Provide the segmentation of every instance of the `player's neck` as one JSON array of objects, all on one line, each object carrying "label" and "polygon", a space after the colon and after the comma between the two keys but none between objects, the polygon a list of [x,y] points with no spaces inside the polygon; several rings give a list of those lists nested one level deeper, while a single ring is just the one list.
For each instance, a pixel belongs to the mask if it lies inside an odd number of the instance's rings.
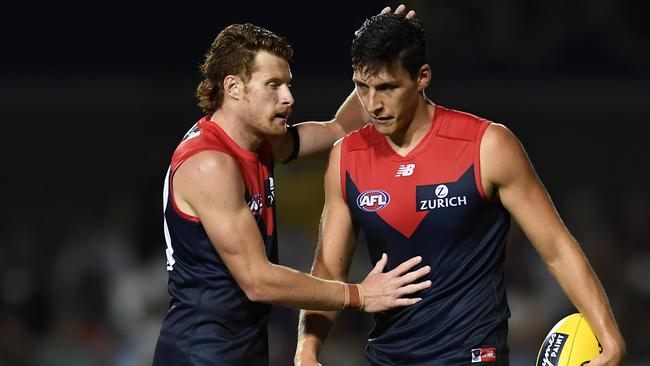
[{"label": "player's neck", "polygon": [[435,106],[426,99],[419,102],[411,122],[404,128],[396,131],[390,135],[386,136],[386,140],[391,148],[398,154],[402,156],[406,156],[411,151],[419,144],[431,128],[431,125],[435,111]]},{"label": "player's neck", "polygon": [[250,125],[244,121],[235,113],[233,113],[227,109],[220,108],[211,116],[210,120],[219,125],[226,134],[241,148],[251,151],[256,151],[264,138],[249,127]]}]

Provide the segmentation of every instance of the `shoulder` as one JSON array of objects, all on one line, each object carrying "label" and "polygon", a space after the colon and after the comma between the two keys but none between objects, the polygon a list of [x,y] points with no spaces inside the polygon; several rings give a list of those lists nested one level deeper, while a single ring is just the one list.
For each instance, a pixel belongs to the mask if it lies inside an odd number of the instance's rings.
[{"label": "shoulder", "polygon": [[520,149],[521,145],[519,141],[511,130],[503,124],[495,123],[491,123],[487,128],[482,139],[481,146],[481,151],[490,155],[505,153],[514,149]]},{"label": "shoulder", "polygon": [[480,148],[481,160],[481,168],[482,174],[490,181],[499,184],[505,182],[518,175],[530,165],[527,155],[522,145],[512,131],[502,124],[491,123],[488,127],[482,139]]},{"label": "shoulder", "polygon": [[184,136],[175,150],[172,157],[172,163],[173,169],[182,164],[194,155],[202,151],[209,150],[213,150],[227,152],[231,150],[218,134],[218,131],[206,117],[198,121]]},{"label": "shoulder", "polygon": [[350,133],[343,138],[340,144],[342,150],[347,151],[362,150],[367,149],[379,143],[380,141],[381,135],[378,134],[372,124],[369,124],[361,128]]},{"label": "shoulder", "polygon": [[436,105],[436,111],[440,124],[438,136],[462,140],[475,141],[480,138],[481,134],[488,126],[491,122],[488,120],[466,112],[447,108]]},{"label": "shoulder", "polygon": [[214,187],[216,182],[221,187],[226,188],[230,186],[235,187],[241,185],[243,181],[241,175],[239,165],[231,155],[220,151],[212,150],[204,150],[193,155],[180,165],[175,175],[175,179],[186,181],[193,187],[201,188],[206,187]]}]

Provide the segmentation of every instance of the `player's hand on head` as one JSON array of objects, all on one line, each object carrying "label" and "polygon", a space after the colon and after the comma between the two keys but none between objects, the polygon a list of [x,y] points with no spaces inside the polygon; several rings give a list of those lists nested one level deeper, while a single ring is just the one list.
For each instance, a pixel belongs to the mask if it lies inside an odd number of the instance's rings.
[{"label": "player's hand on head", "polygon": [[[414,10],[409,10],[411,11],[406,12],[406,7],[404,4],[400,4],[395,10],[394,13],[400,15],[405,16],[407,20],[411,20],[415,18],[416,14]],[[388,6],[387,6],[379,13],[382,14],[386,14],[391,12],[392,8]]]},{"label": "player's hand on head", "polygon": [[363,310],[367,312],[378,312],[414,304],[421,300],[421,298],[412,298],[408,296],[431,286],[431,281],[414,282],[430,272],[430,266],[427,265],[416,270],[410,271],[422,261],[422,257],[414,257],[402,263],[391,271],[384,273],[383,272],[388,260],[386,254],[382,254],[382,258],[378,261],[373,269],[367,276],[361,284],[363,291]]}]

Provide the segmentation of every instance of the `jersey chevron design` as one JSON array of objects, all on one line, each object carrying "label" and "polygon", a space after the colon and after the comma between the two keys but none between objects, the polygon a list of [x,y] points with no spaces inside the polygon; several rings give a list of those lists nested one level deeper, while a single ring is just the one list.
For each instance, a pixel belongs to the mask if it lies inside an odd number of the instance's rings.
[{"label": "jersey chevron design", "polygon": [[495,348],[495,356],[504,345],[507,332],[495,333],[507,320],[509,313],[505,295],[503,267],[505,240],[510,220],[509,214],[500,204],[486,201],[480,183],[480,141],[490,122],[468,114],[436,106],[431,128],[421,142],[405,158],[395,153],[383,137],[370,124],[343,139],[341,157],[341,189],[355,222],[366,235],[370,260],[374,264],[384,252],[388,254],[388,270],[416,255],[424,257],[421,266],[430,265],[432,269],[427,278],[432,281],[432,286],[418,294],[423,300],[411,306],[375,314],[375,326],[370,335],[367,350],[368,361],[373,365],[467,365],[470,361],[471,349]]}]

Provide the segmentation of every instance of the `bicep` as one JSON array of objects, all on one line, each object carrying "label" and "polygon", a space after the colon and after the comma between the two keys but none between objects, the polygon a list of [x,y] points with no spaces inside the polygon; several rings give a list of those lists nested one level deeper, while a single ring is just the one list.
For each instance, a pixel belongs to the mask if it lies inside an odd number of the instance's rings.
[{"label": "bicep", "polygon": [[321,218],[319,240],[312,272],[315,276],[339,280],[346,280],[355,249],[356,239],[356,229],[350,211],[342,195],[340,176],[340,144],[337,144],[332,151],[325,174],[325,202]]},{"label": "bicep", "polygon": [[192,208],[197,215],[215,249],[240,285],[248,282],[252,269],[268,264],[261,236],[248,206],[244,200],[244,184],[236,164],[232,159],[224,154],[216,152],[203,152],[189,159],[178,170],[174,179],[175,189],[182,191],[183,198]]},{"label": "bicep", "polygon": [[561,244],[570,239],[570,235],[557,212],[547,191],[535,171],[523,147],[516,137],[504,127],[496,125],[490,127],[486,133],[485,139],[487,139],[485,153],[482,146],[482,172],[487,175],[487,179],[494,187],[499,200],[510,213],[530,241],[543,258],[547,261],[551,260],[562,248]]},{"label": "bicep", "polygon": [[273,151],[276,163],[284,162],[290,155],[294,148],[298,148],[297,157],[316,156],[324,156],[331,148],[334,142],[343,135],[343,132],[339,131],[337,125],[333,121],[323,122],[303,122],[291,127],[296,129],[298,136],[298,141],[295,141],[290,131],[282,135],[267,137]]}]

